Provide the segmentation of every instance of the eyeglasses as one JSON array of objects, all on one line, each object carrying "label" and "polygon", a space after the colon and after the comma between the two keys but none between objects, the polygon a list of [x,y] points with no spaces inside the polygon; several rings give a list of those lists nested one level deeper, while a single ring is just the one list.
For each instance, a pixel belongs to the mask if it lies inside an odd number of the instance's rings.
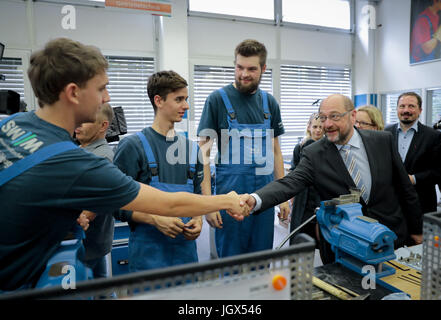
[{"label": "eyeglasses", "polygon": [[353,110],[349,110],[343,113],[335,113],[331,114],[328,116],[321,114],[319,114],[317,118],[322,122],[325,122],[327,118],[328,119],[332,121],[338,121],[344,116],[348,113],[352,111]]},{"label": "eyeglasses", "polygon": [[363,122],[365,121],[360,121],[356,120],[355,123],[359,125],[361,127],[372,126],[372,127],[376,125],[372,123]]}]

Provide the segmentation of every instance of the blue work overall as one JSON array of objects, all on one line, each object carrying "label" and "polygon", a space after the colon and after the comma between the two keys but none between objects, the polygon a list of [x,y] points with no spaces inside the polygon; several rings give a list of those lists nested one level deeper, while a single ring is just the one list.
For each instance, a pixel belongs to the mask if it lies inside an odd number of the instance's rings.
[{"label": "blue work overall", "polygon": [[[185,239],[182,233],[177,235],[175,239],[164,234],[154,226],[149,224],[137,224],[134,230],[131,231],[129,238],[129,268],[130,272],[167,267],[186,263],[197,262],[198,260],[196,245],[196,241]],[[192,144],[191,158],[188,173],[187,184],[178,184],[164,183],[159,181],[159,172],[158,165],[150,145],[144,133],[138,132],[137,135],[141,141],[144,149],[152,176],[150,186],[154,187],[160,190],[170,192],[184,192],[194,193],[193,178],[195,171],[195,167],[197,156],[197,143]],[[192,219],[188,217],[182,218],[182,222],[186,223]]]},{"label": "blue work overall", "polygon": [[[271,116],[268,105],[268,98],[266,92],[259,90],[262,98],[264,122],[260,124],[243,124],[238,122],[234,109],[225,91],[220,89],[220,93],[228,114],[228,139],[221,137],[220,150],[220,156],[216,165],[216,194],[225,194],[233,190],[239,194],[251,193],[264,186],[273,180],[273,171],[274,165],[272,143],[272,135],[269,135],[271,127]],[[221,213],[223,224],[222,229],[216,229],[215,238],[218,256],[223,257],[269,249],[273,247],[274,225],[274,208],[271,208],[257,215],[251,215],[240,222],[233,219],[223,209]],[[266,166],[272,169],[263,174],[258,171]],[[236,150],[239,146],[237,141],[240,141],[240,150]],[[267,150],[268,141],[271,148]],[[266,162],[269,158],[270,162]]]}]

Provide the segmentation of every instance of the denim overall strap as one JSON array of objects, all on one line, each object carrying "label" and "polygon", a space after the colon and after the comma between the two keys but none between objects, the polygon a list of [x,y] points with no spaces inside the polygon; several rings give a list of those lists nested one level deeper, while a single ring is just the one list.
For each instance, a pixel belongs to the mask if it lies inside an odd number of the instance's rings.
[{"label": "denim overall strap", "polygon": [[259,89],[259,90],[261,94],[263,107],[264,113],[264,122],[265,126],[267,129],[271,128],[271,123],[270,125],[271,118],[271,114],[269,109],[267,92]]},{"label": "denim overall strap", "polygon": [[64,141],[62,142],[58,142],[42,148],[20,160],[14,163],[14,164],[0,172],[0,187],[6,183],[29,169],[53,156],[79,147],[70,141]]},{"label": "denim overall strap", "polygon": [[228,116],[229,114],[228,120],[229,124],[232,122],[237,123],[237,120],[235,112],[229,99],[224,89],[222,88],[218,90],[221,95],[222,99],[227,110]]},{"label": "denim overall strap", "polygon": [[22,113],[16,113],[6,118],[1,121],[0,122],[0,127],[7,122],[8,122],[20,114]]},{"label": "denim overall strap", "polygon": [[190,141],[191,146],[190,155],[190,167],[188,175],[188,179],[189,179],[188,183],[192,183],[196,170],[196,166],[198,154],[198,146],[196,142],[192,141]]},{"label": "denim overall strap", "polygon": [[147,139],[143,133],[142,132],[138,132],[136,133],[142,144],[147,158],[147,162],[151,170],[152,176],[152,181],[156,181],[155,182],[159,181],[158,173],[159,175],[158,167],[154,154],[150,145]]}]

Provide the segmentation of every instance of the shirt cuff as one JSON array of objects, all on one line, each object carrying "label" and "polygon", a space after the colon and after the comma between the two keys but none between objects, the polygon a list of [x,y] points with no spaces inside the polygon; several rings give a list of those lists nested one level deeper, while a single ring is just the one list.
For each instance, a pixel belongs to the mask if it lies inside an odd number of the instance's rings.
[{"label": "shirt cuff", "polygon": [[254,213],[254,212],[259,210],[261,208],[262,202],[261,198],[255,193],[251,193],[253,194],[249,194],[256,200],[256,203],[254,207],[251,211],[250,214]]}]

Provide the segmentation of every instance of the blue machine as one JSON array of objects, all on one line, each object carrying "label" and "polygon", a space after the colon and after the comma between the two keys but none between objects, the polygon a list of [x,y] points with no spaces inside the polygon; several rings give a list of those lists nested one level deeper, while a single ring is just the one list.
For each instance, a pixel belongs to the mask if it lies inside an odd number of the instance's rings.
[{"label": "blue machine", "polygon": [[327,201],[322,201],[321,205],[316,214],[323,235],[326,241],[330,243],[332,249],[335,255],[336,262],[364,276],[368,272],[362,269],[368,264],[374,267],[377,280],[385,276],[391,275],[395,273],[395,269],[382,263],[396,258],[394,251],[394,240],[397,238],[394,232],[374,219],[364,216],[361,209],[361,205],[358,203],[359,195],[354,193]]}]

